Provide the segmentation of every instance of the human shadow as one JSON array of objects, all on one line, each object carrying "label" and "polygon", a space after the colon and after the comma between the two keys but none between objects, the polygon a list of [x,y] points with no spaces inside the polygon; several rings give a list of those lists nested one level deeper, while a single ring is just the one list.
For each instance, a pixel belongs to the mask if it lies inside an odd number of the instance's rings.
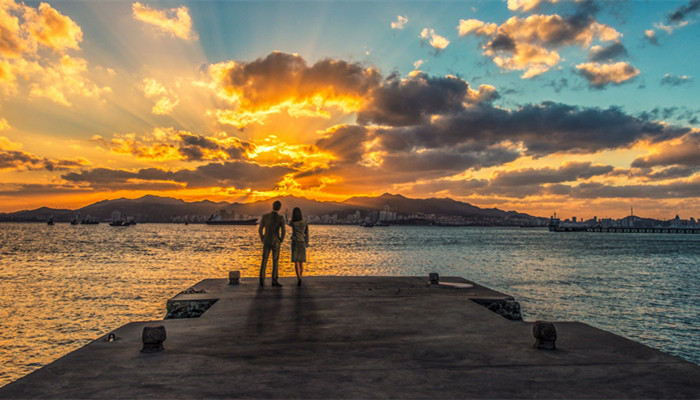
[{"label": "human shadow", "polygon": [[320,335],[323,321],[318,315],[317,311],[317,307],[310,289],[306,287],[297,287],[295,293],[292,297],[291,323],[291,327],[288,338],[292,341],[317,341]]},{"label": "human shadow", "polygon": [[281,288],[265,287],[258,287],[252,300],[249,308],[245,328],[247,335],[262,336],[274,334],[277,321],[281,310],[283,294]]}]

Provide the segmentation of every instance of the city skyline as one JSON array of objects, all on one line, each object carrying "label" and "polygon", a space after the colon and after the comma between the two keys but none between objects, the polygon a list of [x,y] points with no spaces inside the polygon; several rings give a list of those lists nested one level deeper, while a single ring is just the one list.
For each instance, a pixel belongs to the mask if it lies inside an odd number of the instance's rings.
[{"label": "city skyline", "polygon": [[653,219],[700,215],[700,105],[695,94],[700,52],[693,44],[698,38],[699,0],[638,3],[537,0],[449,2],[210,2],[206,1],[102,2],[2,2],[0,15],[0,213],[40,207],[77,208],[100,200],[149,194],[193,200],[253,201],[281,195],[340,201],[353,196],[392,192],[415,198],[447,197],[479,206],[546,216],[553,212],[585,218],[626,216],[630,208]]}]

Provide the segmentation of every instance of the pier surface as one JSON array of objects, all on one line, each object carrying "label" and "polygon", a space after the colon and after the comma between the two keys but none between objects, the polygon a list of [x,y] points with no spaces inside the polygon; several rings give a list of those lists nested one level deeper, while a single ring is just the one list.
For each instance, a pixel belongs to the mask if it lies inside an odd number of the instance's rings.
[{"label": "pier surface", "polygon": [[[241,285],[228,285],[228,279],[209,279],[196,284],[190,294],[181,294],[170,300],[170,307],[216,300],[201,317],[130,323],[113,331],[117,340],[111,341],[105,336],[0,389],[1,398],[453,398],[700,398],[700,366],[579,322],[555,322],[558,336],[555,350],[533,349],[532,323],[508,320],[479,304],[513,300],[508,296],[460,278],[441,277],[440,281],[467,284],[461,286],[429,284],[427,277],[307,277],[302,287],[295,287],[296,279],[282,278],[283,288],[258,287],[256,279],[244,278]],[[141,333],[145,326],[164,325],[168,333],[163,352],[141,353]]]}]

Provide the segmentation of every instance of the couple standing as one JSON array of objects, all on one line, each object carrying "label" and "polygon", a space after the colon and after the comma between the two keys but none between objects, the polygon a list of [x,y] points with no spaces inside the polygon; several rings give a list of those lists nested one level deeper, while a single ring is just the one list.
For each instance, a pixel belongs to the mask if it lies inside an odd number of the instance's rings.
[{"label": "couple standing", "polygon": [[[261,219],[258,231],[261,240],[263,244],[263,250],[262,261],[260,269],[260,287],[264,286],[267,262],[271,251],[273,260],[272,281],[272,286],[279,287],[283,286],[278,281],[278,272],[280,248],[282,242],[285,236],[285,218],[278,213],[281,208],[281,202],[276,200],[273,204],[273,212],[264,215]],[[298,279],[297,286],[301,286],[301,281],[303,270],[303,263],[306,262],[306,248],[308,245],[308,226],[307,222],[303,220],[300,208],[294,207],[292,214],[292,220],[288,223],[292,227],[291,252],[291,258],[295,266],[295,271]]]}]

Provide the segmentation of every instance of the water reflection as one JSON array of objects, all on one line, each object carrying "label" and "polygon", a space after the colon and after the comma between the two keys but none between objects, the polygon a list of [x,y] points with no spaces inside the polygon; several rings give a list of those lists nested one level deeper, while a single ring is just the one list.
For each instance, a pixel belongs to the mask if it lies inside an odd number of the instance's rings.
[{"label": "water reflection", "polygon": [[[536,229],[405,227],[364,228],[353,226],[310,226],[311,246],[308,250],[305,275],[426,275],[431,271],[468,278],[515,296],[522,303],[525,319],[579,320],[626,336],[700,363],[700,347],[696,339],[700,307],[700,235],[572,233],[556,234]],[[241,270],[243,276],[257,277],[261,258],[261,247],[255,226],[227,226],[142,224],[119,230],[107,225],[67,225],[2,224],[0,240],[0,384],[12,380],[129,321],[163,318],[166,300],[201,279],[227,276],[229,270]],[[280,276],[295,276],[288,241],[284,242],[280,258]],[[314,315],[304,315],[306,305],[299,299],[297,314],[301,321]],[[252,328],[267,322],[251,320]],[[296,335],[304,336],[302,323]]]}]

